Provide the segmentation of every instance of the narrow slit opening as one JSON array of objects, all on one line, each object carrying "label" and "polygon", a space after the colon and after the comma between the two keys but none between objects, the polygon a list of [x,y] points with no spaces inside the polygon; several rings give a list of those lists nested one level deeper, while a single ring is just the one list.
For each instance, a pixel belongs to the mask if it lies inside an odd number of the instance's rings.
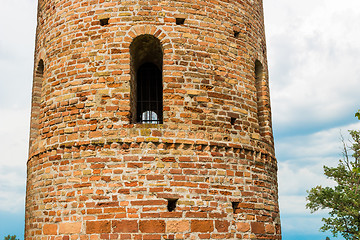
[{"label": "narrow slit opening", "polygon": [[235,117],[231,117],[230,121],[231,123],[231,125],[235,125],[236,119]]},{"label": "narrow slit opening", "polygon": [[264,120],[265,115],[264,114],[264,110],[266,107],[265,103],[264,105],[264,98],[263,96],[265,95],[264,90],[263,82],[264,74],[263,67],[260,61],[256,59],[255,64],[254,74],[255,76],[255,83],[256,95],[257,111],[258,122],[259,130],[261,136],[265,136],[263,131],[266,124]]},{"label": "narrow slit opening", "polygon": [[100,19],[100,25],[103,26],[110,24],[109,23],[109,18],[103,18],[105,19]]},{"label": "narrow slit opening", "polygon": [[176,24],[179,25],[183,25],[185,21],[185,18],[176,18]]},{"label": "narrow slit opening", "polygon": [[178,199],[167,199],[168,201],[167,208],[169,212],[173,212],[175,210]]},{"label": "narrow slit opening", "polygon": [[238,38],[239,34],[239,31],[234,31],[234,37],[237,38]]},{"label": "narrow slit opening", "polygon": [[41,59],[38,64],[38,66],[36,70],[36,76],[39,77],[43,77],[44,71],[44,63],[42,59]]},{"label": "narrow slit opening", "polygon": [[236,212],[237,214],[237,211],[239,207],[239,202],[232,202],[232,207],[234,215]]}]

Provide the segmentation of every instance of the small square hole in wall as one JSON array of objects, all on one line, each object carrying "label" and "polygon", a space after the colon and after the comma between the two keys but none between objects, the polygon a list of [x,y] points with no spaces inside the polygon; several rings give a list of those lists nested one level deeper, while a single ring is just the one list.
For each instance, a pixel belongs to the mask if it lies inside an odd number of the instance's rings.
[{"label": "small square hole in wall", "polygon": [[230,121],[231,123],[231,125],[235,125],[236,119],[237,118],[231,117]]},{"label": "small square hole in wall", "polygon": [[238,38],[239,34],[239,31],[234,31],[234,37],[237,38]]},{"label": "small square hole in wall", "polygon": [[185,18],[176,18],[176,24],[179,25],[183,25],[185,21]]},{"label": "small square hole in wall", "polygon": [[233,214],[237,213],[237,209],[239,208],[239,202],[232,202],[233,213],[235,213]]},{"label": "small square hole in wall", "polygon": [[167,208],[169,212],[173,212],[175,210],[177,201],[179,200],[177,199],[167,199],[168,201]]},{"label": "small square hole in wall", "polygon": [[103,26],[110,24],[109,23],[109,18],[103,18],[105,19],[100,19],[100,25]]}]

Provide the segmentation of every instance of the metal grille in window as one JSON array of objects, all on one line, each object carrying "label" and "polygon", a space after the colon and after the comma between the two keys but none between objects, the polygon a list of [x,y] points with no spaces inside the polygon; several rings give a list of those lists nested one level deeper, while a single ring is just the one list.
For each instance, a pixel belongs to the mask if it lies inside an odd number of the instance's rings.
[{"label": "metal grille in window", "polygon": [[137,72],[137,122],[142,123],[161,124],[163,121],[163,96],[162,77],[162,73],[156,65],[152,63],[145,63],[140,66]]}]

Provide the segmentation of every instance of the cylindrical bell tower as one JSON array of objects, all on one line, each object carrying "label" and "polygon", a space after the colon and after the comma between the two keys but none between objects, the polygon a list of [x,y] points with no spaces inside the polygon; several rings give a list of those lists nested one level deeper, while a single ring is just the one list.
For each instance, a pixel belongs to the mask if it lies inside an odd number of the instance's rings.
[{"label": "cylindrical bell tower", "polygon": [[137,0],[39,0],[34,70],[30,142],[27,185],[25,239],[54,240],[147,239],[281,239],[277,189],[277,163],[274,155],[262,0],[199,0],[195,1],[183,0],[143,1]]}]

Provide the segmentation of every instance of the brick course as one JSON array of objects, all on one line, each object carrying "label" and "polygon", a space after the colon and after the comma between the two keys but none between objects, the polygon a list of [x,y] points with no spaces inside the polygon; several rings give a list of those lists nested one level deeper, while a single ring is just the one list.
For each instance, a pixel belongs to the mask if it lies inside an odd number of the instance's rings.
[{"label": "brick course", "polygon": [[[86,240],[111,239],[281,239],[277,193],[277,164],[274,153],[262,5],[262,0],[219,0],[209,1],[167,0],[161,1],[113,0],[39,0],[34,70],[34,75],[27,185],[25,239],[77,239]],[[141,124],[132,122],[134,75],[131,65],[130,46],[135,38],[144,35],[152,36],[160,41],[163,54],[163,124]],[[168,212],[168,199],[178,199],[174,211]],[[178,24],[180,19],[185,19],[184,24]],[[232,202],[238,202],[235,210]]]}]

